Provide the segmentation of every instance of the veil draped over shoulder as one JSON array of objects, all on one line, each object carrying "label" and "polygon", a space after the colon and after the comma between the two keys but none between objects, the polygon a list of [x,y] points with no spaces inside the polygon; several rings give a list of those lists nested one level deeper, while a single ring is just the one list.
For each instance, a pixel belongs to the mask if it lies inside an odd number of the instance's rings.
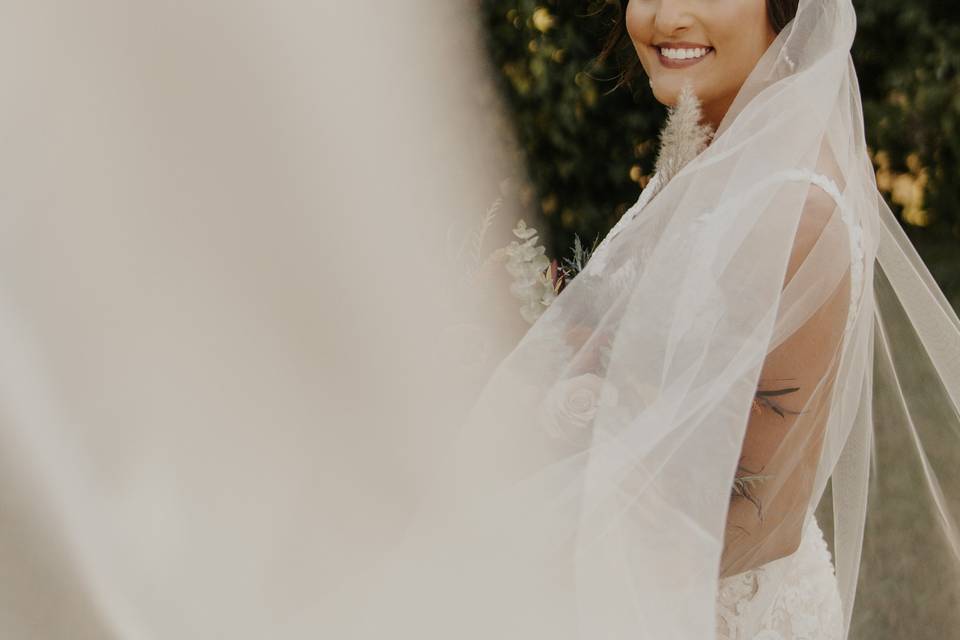
[{"label": "veil draped over shoulder", "polygon": [[[803,525],[821,504],[832,540],[845,629],[854,638],[859,627],[933,638],[949,634],[960,584],[960,538],[956,527],[960,488],[960,322],[878,192],[865,141],[860,96],[850,50],[857,22],[850,0],[800,0],[797,16],[776,38],[743,86],[710,146],[651,196],[642,197],[487,381],[435,483],[441,490],[422,511],[426,525],[397,550],[394,582],[370,610],[395,612],[383,626],[440,638],[714,638],[718,578],[765,566],[795,551]],[[730,495],[741,466],[760,475],[752,501]]]}]

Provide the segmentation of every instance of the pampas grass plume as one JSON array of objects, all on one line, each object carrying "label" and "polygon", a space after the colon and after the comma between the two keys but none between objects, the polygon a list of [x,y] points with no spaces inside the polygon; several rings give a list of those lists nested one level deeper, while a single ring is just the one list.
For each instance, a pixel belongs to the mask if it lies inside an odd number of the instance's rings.
[{"label": "pampas grass plume", "polygon": [[668,109],[668,117],[660,135],[660,147],[655,169],[661,175],[660,185],[667,184],[682,168],[706,148],[715,131],[709,124],[701,124],[702,111],[700,102],[688,81],[683,87],[674,106]]}]

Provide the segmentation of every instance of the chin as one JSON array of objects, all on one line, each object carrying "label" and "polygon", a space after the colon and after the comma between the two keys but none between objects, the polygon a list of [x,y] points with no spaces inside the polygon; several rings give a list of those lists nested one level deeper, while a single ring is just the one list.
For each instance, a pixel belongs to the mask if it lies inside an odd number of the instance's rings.
[{"label": "chin", "polygon": [[[665,106],[670,107],[675,105],[682,87],[682,83],[671,82],[668,84],[654,82],[653,89],[653,93],[656,100]],[[696,84],[693,89],[696,91]]]},{"label": "chin", "polygon": [[683,86],[688,80],[692,82],[694,92],[702,102],[707,102],[709,98],[701,84],[690,78],[680,77],[676,77],[666,80],[654,81],[652,87],[653,93],[658,102],[666,106],[671,107],[675,105]]}]

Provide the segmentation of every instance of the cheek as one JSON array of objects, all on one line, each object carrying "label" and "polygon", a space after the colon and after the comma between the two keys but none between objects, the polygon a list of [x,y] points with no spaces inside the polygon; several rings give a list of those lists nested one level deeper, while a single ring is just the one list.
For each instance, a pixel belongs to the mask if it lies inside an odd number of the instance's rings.
[{"label": "cheek", "polygon": [[647,44],[652,38],[650,31],[653,21],[653,15],[647,5],[649,3],[630,1],[627,5],[625,19],[626,29],[643,66],[649,73],[649,62],[650,50]]},{"label": "cheek", "polygon": [[637,2],[629,1],[625,11],[625,25],[628,32],[632,38],[636,39],[639,35],[642,24],[641,23],[643,9]]},{"label": "cheek", "polygon": [[742,82],[765,52],[776,35],[770,27],[766,11],[766,3],[762,0],[738,0],[718,3],[718,11],[714,16],[711,32],[714,45],[719,53],[718,60],[728,72],[727,78],[732,82]]},{"label": "cheek", "polygon": [[723,40],[724,47],[741,57],[753,58],[752,63],[761,56],[775,36],[768,20],[765,0],[736,0],[718,5],[723,9],[716,17],[714,30],[719,33],[718,37]]}]

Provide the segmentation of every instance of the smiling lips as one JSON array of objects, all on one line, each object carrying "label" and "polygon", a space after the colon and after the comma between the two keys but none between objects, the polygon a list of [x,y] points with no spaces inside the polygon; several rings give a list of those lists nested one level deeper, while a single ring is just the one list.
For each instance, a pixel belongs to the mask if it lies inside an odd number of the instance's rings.
[{"label": "smiling lips", "polygon": [[714,51],[712,47],[690,43],[661,43],[653,47],[657,52],[659,60],[662,66],[673,69],[689,67],[698,63]]}]

